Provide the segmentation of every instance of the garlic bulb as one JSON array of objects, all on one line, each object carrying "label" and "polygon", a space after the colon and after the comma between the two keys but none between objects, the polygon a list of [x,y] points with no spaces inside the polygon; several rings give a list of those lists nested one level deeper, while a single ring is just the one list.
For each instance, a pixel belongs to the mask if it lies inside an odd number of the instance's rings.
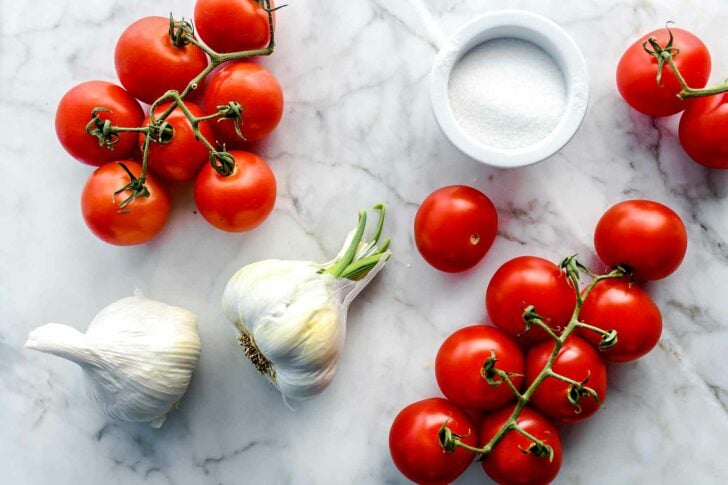
[{"label": "garlic bulb", "polygon": [[201,346],[195,315],[188,310],[138,296],[122,298],[103,309],[94,317],[85,335],[66,325],[50,323],[33,330],[25,344],[27,348],[56,355],[70,360],[80,365],[86,376],[90,394],[108,416],[118,421],[145,422],[156,428],[162,425],[168,413],[184,395],[200,356]]},{"label": "garlic bulb", "polygon": [[363,241],[363,232],[366,225],[366,212],[360,213],[359,224],[348,236],[342,250],[334,261],[323,265],[305,261],[266,260],[250,264],[239,270],[228,282],[223,298],[223,312],[239,331],[238,340],[244,352],[258,371],[272,382],[286,398],[300,400],[310,398],[324,390],[334,377],[344,342],[346,330],[346,317],[349,304],[382,268],[391,255],[386,242],[381,249],[377,247],[384,220],[384,206],[377,205],[380,215],[378,227],[371,241]]}]

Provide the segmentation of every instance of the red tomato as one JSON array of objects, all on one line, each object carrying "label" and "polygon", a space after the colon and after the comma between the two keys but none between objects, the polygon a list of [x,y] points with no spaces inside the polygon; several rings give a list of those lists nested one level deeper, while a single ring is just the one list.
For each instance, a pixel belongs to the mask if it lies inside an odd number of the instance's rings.
[{"label": "red tomato", "polygon": [[132,161],[121,161],[106,164],[95,170],[86,182],[82,194],[81,204],[83,217],[87,225],[96,236],[108,243],[122,246],[140,244],[150,240],[160,232],[167,220],[171,205],[169,196],[165,188],[151,174],[147,175],[146,186],[150,193],[150,197],[138,197],[122,209],[118,206],[131,195],[128,190],[116,195],[113,193],[130,183],[130,178],[120,165],[122,162],[137,178],[143,170],[139,163]]},{"label": "red tomato", "polygon": [[98,166],[110,161],[131,157],[136,148],[136,133],[123,133],[119,135],[119,141],[113,145],[113,150],[100,146],[98,138],[87,133],[85,128],[92,118],[92,109],[99,107],[105,107],[110,111],[98,113],[101,120],[110,120],[113,126],[139,128],[145,115],[139,103],[124,89],[114,84],[103,81],[87,81],[76,86],[67,92],[60,101],[56,112],[55,127],[58,138],[64,148],[69,154],[83,163]]},{"label": "red tomato", "polygon": [[[682,88],[671,68],[666,63],[662,72],[662,86],[657,83],[658,60],[643,49],[642,44],[653,35],[663,48],[669,42],[669,31],[664,28],[645,35],[632,44],[623,55],[617,67],[617,84],[621,95],[631,107],[649,116],[666,116],[675,114],[685,109],[690,104],[676,97]],[[679,53],[674,56],[674,62],[690,87],[701,88],[707,84],[711,69],[711,58],[705,45],[694,35],[682,29],[671,28],[674,38],[673,47],[679,49]]]},{"label": "red tomato", "polygon": [[145,17],[131,24],[122,34],[117,43],[115,53],[115,63],[117,74],[122,84],[131,94],[149,105],[169,90],[182,91],[192,79],[207,67],[208,59],[205,53],[197,47],[191,44],[181,47],[175,47],[169,35],[169,19],[164,17]]},{"label": "red tomato", "polygon": [[[444,395],[457,406],[469,409],[491,410],[496,409],[512,401],[516,397],[508,385],[502,382],[496,386],[490,385],[480,372],[493,351],[497,360],[495,367],[500,370],[518,375],[510,377],[512,381],[519,390],[523,381],[524,365],[524,358],[521,350],[510,338],[494,327],[483,325],[475,325],[460,329],[451,335],[444,341],[437,354],[435,365],[435,372],[438,384]],[[502,380],[497,375],[494,380]]]},{"label": "red tomato", "polygon": [[[275,129],[281,119],[283,111],[283,92],[277,80],[271,73],[261,66],[247,62],[239,62],[225,66],[215,73],[208,79],[203,97],[205,108],[210,112],[217,110],[217,106],[227,105],[231,101],[237,101],[242,106],[242,115],[241,130],[246,140],[250,142],[262,139]],[[243,142],[236,132],[232,120],[224,120],[212,125],[220,141],[236,147]]]},{"label": "red tomato", "polygon": [[[597,351],[584,340],[576,336],[570,336],[560,350],[552,366],[552,371],[591,388],[597,393],[600,402],[603,403],[607,393],[607,377],[605,365]],[[577,422],[585,419],[597,412],[601,404],[592,397],[580,396],[577,407],[569,401],[569,393],[572,385],[554,377],[546,377],[532,395],[530,404],[549,418],[564,422]],[[529,351],[526,357],[526,387],[530,386],[546,364],[555,346],[554,341],[546,341],[538,344]]]},{"label": "red tomato", "polygon": [[[204,144],[196,139],[190,122],[182,111],[177,106],[166,119],[173,130],[172,140],[168,143],[160,143],[152,142],[149,147],[148,167],[160,176],[169,180],[182,181],[194,180],[202,165],[208,161],[209,151]],[[201,133],[209,142],[214,142],[214,135],[208,121],[203,121],[198,126]],[[196,118],[205,115],[200,107],[190,102],[184,103]],[[155,108],[155,114],[160,115],[172,104],[164,103]],[[138,138],[140,147],[144,146],[145,134],[140,134]],[[144,121],[144,125],[151,123],[148,116]]]},{"label": "red tomato", "polygon": [[519,342],[527,346],[548,337],[545,331],[534,324],[528,332],[523,334],[525,327],[523,318],[524,310],[533,305],[536,313],[542,316],[549,327],[557,331],[566,326],[571,319],[576,303],[576,293],[564,271],[554,264],[544,259],[531,256],[523,256],[508,261],[496,271],[486,290],[486,310],[496,326]]},{"label": "red tomato", "polygon": [[273,173],[264,160],[252,153],[240,151],[230,151],[235,159],[235,168],[232,174],[227,177],[219,174],[209,163],[203,167],[197,177],[194,191],[195,201],[200,212],[207,221],[214,226],[225,231],[236,232],[248,231],[260,225],[268,216],[274,207],[276,195],[276,181]]},{"label": "red tomato", "polygon": [[474,188],[462,185],[442,187],[430,194],[421,204],[416,215],[414,225],[415,242],[420,253],[425,260],[436,269],[447,272],[460,272],[469,269],[478,263],[485,255],[494,242],[497,232],[498,219],[495,207],[487,196]]},{"label": "red tomato", "polygon": [[728,169],[728,139],[725,135],[728,131],[728,92],[716,95],[696,98],[691,100],[691,104],[681,117],[679,128],[679,135],[680,143],[688,155],[697,162],[709,168],[720,169]]},{"label": "red tomato", "polygon": [[[580,320],[604,330],[617,330],[617,344],[599,352],[605,359],[614,362],[625,362],[634,360],[644,355],[654,348],[660,337],[662,330],[662,318],[659,308],[645,292],[637,286],[624,279],[606,279],[596,284],[586,299],[580,311]],[[579,328],[579,335],[589,341],[596,349],[599,345],[602,335],[588,329]]]},{"label": "red tomato", "polygon": [[615,205],[606,211],[597,224],[594,237],[596,252],[604,263],[611,266],[623,265],[634,271],[635,278],[642,280],[656,280],[668,276],[678,268],[684,257],[687,249],[687,233],[683,222],[675,212],[665,205],[647,200],[628,200]]},{"label": "red tomato", "polygon": [[[482,463],[483,468],[490,478],[502,485],[538,485],[550,483],[557,475],[561,465],[562,457],[562,446],[558,431],[548,420],[532,409],[525,407],[517,419],[517,424],[523,429],[553,449],[553,457],[551,461],[548,456],[539,456],[532,447],[533,442],[515,430],[508,431]],[[485,417],[480,428],[480,446],[484,447],[507,421],[513,411],[513,407],[508,407]]]},{"label": "red tomato", "polygon": [[445,451],[440,443],[439,432],[444,423],[455,434],[461,436],[461,442],[471,446],[477,446],[477,431],[470,417],[462,410],[445,399],[439,398],[430,398],[411,404],[402,410],[395,418],[389,434],[389,448],[394,463],[403,475],[421,485],[445,484],[454,480],[465,471],[476,455],[471,452],[458,447],[453,453]]},{"label": "red tomato", "polygon": [[194,21],[199,37],[211,48],[217,52],[224,53],[260,49],[266,47],[270,38],[270,32],[268,15],[263,7],[255,0],[197,0],[194,11]]}]

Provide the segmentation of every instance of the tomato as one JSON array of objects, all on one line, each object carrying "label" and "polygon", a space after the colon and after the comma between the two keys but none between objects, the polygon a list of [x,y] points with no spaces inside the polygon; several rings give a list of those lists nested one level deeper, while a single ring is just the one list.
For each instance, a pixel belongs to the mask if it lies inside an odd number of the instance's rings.
[{"label": "tomato", "polygon": [[116,195],[113,193],[130,183],[130,178],[120,164],[122,163],[137,177],[142,173],[142,167],[138,162],[126,161],[108,163],[95,170],[84,186],[81,200],[82,214],[87,225],[96,236],[108,243],[125,246],[144,243],[158,234],[166,223],[171,205],[169,196],[164,186],[158,182],[151,173],[147,175],[146,186],[150,193],[149,197],[138,197],[122,209],[118,205],[131,195],[128,190]]},{"label": "tomato", "polygon": [[679,128],[679,135],[680,143],[688,155],[695,161],[709,168],[720,169],[728,169],[728,140],[725,135],[728,131],[728,93],[722,93],[717,95],[701,97],[693,99],[681,118]]},{"label": "tomato", "polygon": [[[491,410],[496,409],[512,401],[516,397],[508,385],[502,382],[496,386],[490,385],[480,372],[493,351],[497,361],[495,367],[505,372],[518,374],[510,378],[519,390],[523,381],[524,365],[524,358],[521,350],[509,337],[494,327],[483,325],[475,325],[460,329],[447,338],[438,351],[435,364],[435,372],[438,384],[444,395],[457,406],[470,409]],[[501,381],[500,377],[494,375],[493,380]]]},{"label": "tomato", "polygon": [[[580,312],[580,320],[586,323],[604,330],[617,330],[617,344],[599,352],[605,359],[614,362],[625,362],[634,360],[644,355],[654,348],[659,340],[662,330],[662,318],[659,308],[641,288],[625,279],[607,279],[597,283],[585,300]],[[596,349],[600,345],[601,335],[589,329],[579,328],[579,335],[590,342]]]},{"label": "tomato", "polygon": [[[606,366],[596,350],[584,340],[572,334],[564,343],[553,364],[551,371],[583,384],[594,390],[597,394],[599,402],[592,396],[580,395],[576,406],[569,401],[569,395],[572,385],[554,377],[546,377],[532,395],[530,404],[549,418],[564,422],[577,422],[585,419],[597,412],[606,397],[607,387]],[[526,387],[530,386],[546,364],[555,346],[554,341],[544,341],[530,349],[526,357]]]},{"label": "tomato", "polygon": [[668,276],[678,268],[684,258],[687,248],[687,233],[683,222],[675,212],[665,205],[647,200],[628,200],[617,204],[606,211],[597,224],[594,237],[596,252],[604,263],[611,266],[623,265],[634,271],[634,277],[640,280],[656,280]]},{"label": "tomato", "polygon": [[209,164],[205,165],[197,176],[194,191],[195,201],[200,212],[207,221],[214,226],[225,231],[236,232],[248,231],[260,225],[268,216],[274,207],[276,195],[276,181],[273,173],[264,160],[252,153],[240,151],[230,151],[235,160],[235,168],[232,174],[228,176],[221,175]]},{"label": "tomato", "polygon": [[[514,430],[508,431],[482,463],[483,468],[490,478],[502,485],[535,485],[546,484],[552,481],[558,473],[562,460],[562,446],[558,431],[548,420],[532,409],[525,407],[516,421],[520,427],[553,449],[553,459],[539,455],[531,440]],[[480,427],[480,446],[484,447],[507,421],[513,411],[513,407],[508,407],[485,417]]]},{"label": "tomato", "polygon": [[92,109],[99,107],[105,107],[110,111],[98,112],[100,120],[109,120],[115,126],[136,128],[142,124],[144,113],[139,103],[124,89],[114,84],[104,81],[87,81],[74,87],[63,96],[57,108],[55,120],[55,127],[58,139],[66,151],[72,156],[83,163],[98,166],[110,161],[131,157],[136,151],[136,133],[123,133],[119,135],[119,141],[113,145],[113,150],[100,146],[98,138],[87,133],[85,128],[92,118]]},{"label": "tomato", "polygon": [[[167,143],[150,142],[148,165],[150,169],[160,176],[168,180],[183,181],[194,180],[201,167],[208,161],[209,152],[206,146],[196,139],[191,125],[188,119],[182,111],[177,106],[166,119],[173,131],[171,140]],[[203,121],[198,126],[201,133],[207,140],[213,142],[214,138],[209,122]],[[202,109],[193,103],[185,102],[190,112],[196,117],[204,116]],[[162,114],[172,103],[163,103],[154,110],[156,115]],[[144,146],[145,134],[140,134],[138,139],[140,148]],[[144,125],[151,123],[148,116],[144,121]]]},{"label": "tomato", "polygon": [[[674,73],[666,62],[662,72],[662,85],[657,84],[658,60],[643,49],[642,44],[654,35],[660,46],[665,47],[669,40],[669,31],[664,28],[647,34],[639,39],[626,50],[619,62],[616,75],[619,92],[631,107],[649,116],[666,116],[675,114],[685,109],[691,103],[678,99],[677,95],[682,89]],[[679,28],[671,28],[674,38],[673,47],[679,49],[679,53],[674,56],[674,62],[690,87],[701,88],[707,84],[711,69],[711,58],[707,49],[703,42],[691,33]]]},{"label": "tomato", "polygon": [[169,35],[169,18],[152,16],[140,19],[129,26],[121,35],[115,48],[115,64],[117,74],[123,86],[135,97],[149,105],[169,90],[182,91],[192,79],[207,67],[208,61],[207,55],[199,48],[191,44],[181,47],[175,47]]},{"label": "tomato", "polygon": [[260,49],[266,47],[270,38],[270,31],[268,15],[264,8],[255,0],[197,0],[194,11],[194,21],[199,37],[211,48],[217,52],[224,53]]},{"label": "tomato", "polygon": [[[261,66],[248,62],[238,62],[223,67],[209,77],[203,96],[205,109],[210,112],[217,110],[217,106],[227,105],[231,101],[237,101],[242,106],[242,118],[241,127],[242,133],[247,141],[257,141],[265,137],[276,128],[281,118],[283,111],[283,92],[277,80],[271,73]],[[239,146],[243,141],[236,133],[232,120],[224,120],[212,125],[219,140],[232,146]]]},{"label": "tomato", "polygon": [[557,331],[566,326],[571,319],[576,303],[576,293],[564,271],[554,264],[542,258],[531,256],[513,258],[500,267],[493,276],[486,290],[486,309],[494,324],[504,332],[526,346],[548,337],[544,330],[534,325],[525,333],[523,314],[527,307],[533,306],[536,313],[542,316],[549,327]]},{"label": "tomato", "polygon": [[463,443],[472,446],[477,446],[477,430],[470,417],[462,410],[445,399],[439,398],[430,398],[409,405],[396,416],[390,430],[389,439],[390,452],[395,465],[403,475],[421,485],[430,484],[443,484],[451,482],[464,472],[476,455],[459,447],[453,452],[444,451],[440,441],[439,432],[444,423],[455,434],[459,435]]},{"label": "tomato", "polygon": [[442,187],[430,194],[422,203],[417,212],[414,223],[414,232],[416,245],[423,258],[436,269],[447,272],[460,272],[472,268],[483,258],[494,242],[497,232],[498,219],[495,207],[487,196],[474,188],[462,185]]}]

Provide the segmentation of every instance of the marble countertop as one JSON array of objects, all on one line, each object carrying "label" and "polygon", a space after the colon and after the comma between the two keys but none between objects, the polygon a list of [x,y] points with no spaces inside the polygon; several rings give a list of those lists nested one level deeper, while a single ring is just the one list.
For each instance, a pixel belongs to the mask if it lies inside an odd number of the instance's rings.
[{"label": "marble countertop", "polygon": [[[54,137],[53,119],[56,102],[69,87],[88,79],[115,79],[112,56],[116,38],[129,23],[144,15],[191,15],[194,1],[0,0],[0,154],[4,184],[0,194],[0,468],[3,483],[22,484],[356,484],[406,483],[388,458],[387,433],[394,415],[409,402],[439,394],[431,367],[440,342],[456,328],[485,320],[483,290],[496,268],[512,256],[532,254],[555,260],[576,252],[593,261],[591,239],[596,221],[607,207],[626,198],[650,198],[670,205],[687,223],[690,240],[687,258],[678,273],[648,288],[663,312],[665,327],[660,347],[638,362],[611,367],[609,395],[603,410],[584,424],[563,428],[564,462],[557,483],[574,484],[673,483],[728,484],[728,375],[725,371],[728,323],[723,316],[728,272],[728,174],[706,170],[688,160],[677,144],[675,119],[653,120],[630,111],[615,92],[614,69],[623,49],[640,35],[671,20],[699,34],[714,52],[728,48],[723,25],[714,20],[728,16],[728,3],[719,0],[521,1],[443,0],[294,0],[278,15],[279,51],[265,62],[286,89],[284,121],[260,151],[274,169],[280,185],[276,209],[264,226],[246,235],[215,231],[196,214],[188,186],[173,189],[175,207],[169,225],[152,244],[121,249],[101,243],[85,228],[79,209],[79,193],[90,170],[66,155]],[[466,21],[498,4],[543,13],[563,26],[584,50],[591,77],[591,103],[582,128],[566,148],[541,165],[510,171],[487,168],[459,153],[443,136],[430,112],[428,83],[430,65],[443,39]],[[360,209],[383,200],[391,208],[386,230],[392,237],[395,259],[351,307],[346,347],[336,380],[324,394],[291,410],[245,360],[220,309],[221,290],[232,273],[247,262],[270,257],[325,261],[334,255]],[[161,430],[109,422],[88,401],[80,370],[70,362],[22,349],[29,330],[51,320],[84,329],[97,310],[137,288],[151,297],[190,308],[198,315],[204,352],[186,398]],[[454,183],[470,184],[490,195],[501,216],[500,234],[485,260],[475,269],[458,277],[439,273],[425,264],[413,246],[412,221],[419,202],[435,188]],[[728,57],[714,57],[713,81],[728,75]],[[457,483],[484,483],[482,469],[473,465]]]}]

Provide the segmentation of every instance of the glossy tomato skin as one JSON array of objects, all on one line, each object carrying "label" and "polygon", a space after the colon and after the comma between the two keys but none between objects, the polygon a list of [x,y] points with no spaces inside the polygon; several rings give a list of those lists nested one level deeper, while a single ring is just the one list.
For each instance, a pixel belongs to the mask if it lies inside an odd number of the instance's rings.
[{"label": "glossy tomato skin", "polygon": [[[552,447],[554,454],[552,462],[548,457],[541,457],[531,453],[524,453],[523,450],[528,450],[532,443],[529,439],[517,432],[512,430],[507,433],[482,463],[483,468],[491,479],[502,485],[538,485],[547,484],[554,480],[559,471],[562,460],[562,446],[558,431],[547,419],[531,408],[525,407],[517,419],[518,425],[525,430],[548,445]],[[480,426],[480,447],[485,446],[509,418],[513,410],[512,406],[487,415]]]},{"label": "glossy tomato skin", "polygon": [[[560,350],[552,366],[552,371],[578,382],[583,382],[588,379],[585,385],[595,390],[601,403],[605,401],[607,389],[607,379],[606,366],[597,351],[583,339],[572,335],[566,341]],[[530,404],[550,419],[565,422],[577,422],[586,419],[599,410],[600,404],[592,397],[581,397],[578,407],[570,403],[568,399],[570,384],[552,377],[546,377],[534,392]],[[526,388],[530,385],[545,366],[554,348],[554,341],[546,341],[538,344],[529,350],[526,357]]]},{"label": "glossy tomato skin", "polygon": [[[617,344],[599,352],[605,360],[615,362],[628,362],[643,356],[655,347],[659,340],[662,330],[662,319],[660,309],[645,292],[635,284],[630,283],[627,279],[606,279],[596,284],[585,300],[580,313],[580,320],[586,323],[608,331],[617,330]],[[579,328],[578,332],[581,337],[588,341],[597,349],[602,335],[588,329]]]},{"label": "glossy tomato skin", "polygon": [[169,18],[152,16],[143,18],[130,25],[121,35],[115,48],[115,64],[117,74],[122,84],[132,95],[145,103],[150,104],[169,90],[182,91],[192,79],[207,67],[208,58],[202,50],[191,44],[181,47],[175,47],[169,35]]},{"label": "glossy tomato skin", "polygon": [[98,237],[107,243],[123,246],[140,244],[148,241],[159,233],[167,221],[171,206],[170,198],[165,187],[151,174],[147,175],[146,185],[150,193],[150,197],[139,197],[127,205],[123,210],[118,207],[130,194],[129,190],[114,196],[116,191],[128,184],[130,180],[128,175],[119,164],[123,163],[137,178],[141,173],[143,167],[137,162],[125,160],[125,161],[107,163],[94,171],[87,181],[82,192],[81,204],[83,217],[90,230]]},{"label": "glossy tomato skin", "polygon": [[[643,50],[642,44],[653,35],[663,48],[669,40],[669,32],[664,28],[647,34],[639,39],[626,50],[619,62],[617,69],[617,83],[620,94],[631,107],[644,114],[651,116],[666,116],[678,113],[690,105],[692,101],[683,101],[676,97],[682,88],[671,68],[666,64],[662,73],[662,87],[656,81],[658,65],[657,59]],[[711,58],[705,45],[694,35],[682,29],[671,28],[674,38],[673,47],[678,48],[679,52],[673,60],[690,87],[701,88],[707,84],[711,69]]]},{"label": "glossy tomato skin", "polygon": [[728,169],[728,139],[725,135],[728,131],[728,93],[722,93],[717,95],[694,98],[680,119],[679,134],[680,144],[691,158],[700,164],[712,169]]},{"label": "glossy tomato skin", "polygon": [[56,134],[63,147],[71,156],[84,163],[96,166],[112,161],[131,157],[135,153],[137,135],[133,133],[122,133],[117,143],[113,146],[113,150],[99,146],[98,138],[87,133],[86,126],[92,118],[92,110],[97,107],[106,107],[110,112],[99,112],[101,120],[110,120],[113,126],[132,127],[140,127],[145,116],[141,106],[128,92],[119,86],[105,81],[87,81],[74,87],[63,96],[56,110],[55,123]]},{"label": "glossy tomato skin", "polygon": [[197,0],[194,11],[194,21],[199,37],[211,48],[217,52],[224,53],[260,49],[266,47],[270,38],[270,32],[268,14],[255,0]]},{"label": "glossy tomato skin", "polygon": [[262,224],[274,207],[276,195],[276,181],[272,171],[263,159],[252,153],[240,151],[229,151],[235,159],[235,168],[233,173],[226,177],[221,175],[209,164],[205,165],[197,176],[194,192],[195,200],[199,211],[208,222],[219,229],[231,232],[241,232],[250,230]]},{"label": "glossy tomato skin", "polygon": [[656,280],[668,276],[678,268],[684,258],[687,248],[687,232],[681,219],[671,208],[657,202],[646,200],[628,200],[617,204],[608,209],[598,222],[594,237],[595,248],[598,255],[603,262],[611,266],[624,265],[634,271],[635,278],[639,280]]},{"label": "glossy tomato skin", "polygon": [[494,351],[497,361],[494,367],[506,372],[518,374],[510,378],[519,390],[523,381],[524,359],[522,351],[512,339],[494,327],[483,325],[474,325],[457,330],[445,340],[438,351],[435,363],[435,373],[438,384],[444,395],[457,406],[468,409],[493,410],[501,407],[515,399],[513,392],[504,382],[494,387],[488,383],[481,373],[484,364]]},{"label": "glossy tomato skin", "polygon": [[439,485],[451,482],[461,475],[473,460],[475,455],[471,452],[458,447],[454,452],[446,452],[440,443],[439,432],[444,423],[456,434],[462,437],[462,442],[471,446],[477,446],[477,429],[468,414],[447,400],[440,398],[430,398],[409,405],[396,416],[390,430],[389,439],[390,454],[395,465],[405,477],[421,485]]},{"label": "glossy tomato skin", "polygon": [[[191,124],[185,115],[178,107],[165,119],[173,129],[172,140],[168,143],[163,143],[150,142],[148,166],[154,173],[168,180],[179,181],[185,181],[194,180],[201,167],[209,160],[209,152],[206,146],[196,139]],[[201,133],[208,141],[213,142],[214,135],[208,121],[202,121],[198,126]],[[184,103],[195,117],[202,117],[204,113],[200,107],[190,102]],[[162,114],[172,103],[163,103],[154,110],[156,115]],[[145,134],[139,134],[138,140],[140,148],[144,146]],[[151,122],[148,116],[144,121],[145,126]]]},{"label": "glossy tomato skin", "polygon": [[472,268],[483,258],[494,242],[497,233],[498,219],[496,210],[492,202],[486,195],[471,187],[462,185],[442,187],[430,194],[422,203],[417,212],[414,223],[414,231],[416,246],[423,257],[432,267],[445,272],[461,272]]},{"label": "glossy tomato skin", "polygon": [[[241,130],[246,140],[250,142],[261,140],[274,130],[282,117],[284,101],[282,89],[276,78],[265,68],[249,62],[238,62],[225,66],[211,75],[207,82],[203,96],[203,104],[208,112],[214,112],[218,106],[226,105],[233,100],[242,106],[242,117]],[[213,128],[219,140],[232,146],[240,146],[244,141],[237,134],[230,119],[213,124]]]},{"label": "glossy tomato skin", "polygon": [[524,310],[533,304],[536,313],[545,318],[545,322],[554,330],[559,330],[566,326],[570,320],[576,304],[576,294],[564,271],[549,261],[535,256],[521,256],[508,261],[498,269],[492,278],[486,290],[486,308],[490,317],[497,327],[523,345],[527,346],[549,337],[544,330],[534,325],[528,332],[522,334],[525,328],[523,317]]}]

